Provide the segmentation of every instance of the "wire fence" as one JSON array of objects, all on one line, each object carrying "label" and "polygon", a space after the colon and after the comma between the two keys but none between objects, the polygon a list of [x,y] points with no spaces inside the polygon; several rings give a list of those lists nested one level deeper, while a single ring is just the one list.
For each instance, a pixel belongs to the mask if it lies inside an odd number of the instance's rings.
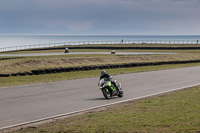
[{"label": "wire fence", "polygon": [[4,52],[20,50],[32,49],[41,48],[58,47],[62,46],[71,45],[78,45],[95,44],[127,44],[172,44],[170,45],[177,44],[200,44],[200,42],[197,40],[123,40],[119,41],[83,41],[71,42],[67,42],[53,43],[43,44],[29,45],[15,46],[0,48],[0,52]]}]

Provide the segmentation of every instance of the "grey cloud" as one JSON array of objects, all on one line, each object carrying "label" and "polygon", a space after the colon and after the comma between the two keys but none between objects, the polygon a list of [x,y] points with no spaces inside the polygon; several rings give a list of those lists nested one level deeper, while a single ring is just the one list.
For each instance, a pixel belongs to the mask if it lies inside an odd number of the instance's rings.
[{"label": "grey cloud", "polygon": [[[178,23],[185,22],[190,25],[195,25],[199,20],[199,13],[198,15],[199,8],[195,5],[200,3],[198,0],[0,0],[0,33],[4,31],[10,27],[27,30],[25,31],[27,32],[32,29],[28,27],[31,26],[34,32],[45,32],[45,30],[52,33],[54,32],[71,33],[95,33],[99,34],[109,32],[110,34],[118,32],[133,34],[137,34],[139,32],[153,32],[161,32],[161,30],[174,29],[175,24],[177,28]],[[184,23],[179,27],[187,28]],[[190,31],[194,30],[192,26],[190,26]],[[28,26],[22,26],[24,25],[30,25]],[[22,30],[18,32],[24,32]]]}]

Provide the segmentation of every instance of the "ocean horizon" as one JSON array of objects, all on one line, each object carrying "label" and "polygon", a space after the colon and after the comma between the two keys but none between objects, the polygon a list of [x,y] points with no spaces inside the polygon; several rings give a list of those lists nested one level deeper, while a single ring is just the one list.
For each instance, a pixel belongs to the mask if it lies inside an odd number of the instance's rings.
[{"label": "ocean horizon", "polygon": [[168,41],[177,41],[175,40],[184,41],[195,41],[200,40],[200,35],[64,35],[60,34],[52,35],[53,34],[46,35],[34,34],[36,35],[14,34],[10,35],[4,34],[6,35],[1,34],[0,37],[0,48],[16,46],[32,45],[43,44],[55,43],[68,42],[76,42],[99,41],[119,41],[123,40],[126,41],[141,40],[139,41],[146,40],[154,40],[161,41],[159,40]]}]

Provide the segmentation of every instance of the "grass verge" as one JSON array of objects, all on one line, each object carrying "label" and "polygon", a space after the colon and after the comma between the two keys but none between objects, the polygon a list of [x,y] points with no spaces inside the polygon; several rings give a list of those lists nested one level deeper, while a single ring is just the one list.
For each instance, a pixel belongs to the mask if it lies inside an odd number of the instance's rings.
[{"label": "grass verge", "polygon": [[[0,78],[0,87],[18,86],[19,85],[31,84],[42,83],[59,81],[66,80],[76,79],[92,77],[98,77],[100,74],[100,70],[92,70],[90,71],[85,71],[71,72],[63,73],[49,74],[41,75],[25,76],[21,76],[13,77],[15,76],[10,77],[6,77]],[[150,66],[137,67],[127,68],[108,69],[106,70],[109,74],[113,75],[120,74],[129,73],[140,72],[151,71],[160,70],[177,68],[186,67],[196,66],[200,66],[200,63],[193,63],[189,64],[184,64],[168,65]]]},{"label": "grass verge", "polygon": [[196,54],[192,53],[194,54],[179,54],[159,55],[95,55],[97,54],[91,55],[69,55],[49,56],[28,57],[23,58],[6,60],[1,60],[0,63],[0,74],[7,74],[16,73],[31,72],[31,70],[45,69],[52,68],[82,66],[94,65],[111,64],[134,63],[147,62],[171,61],[176,61],[195,60],[199,60],[200,58],[200,54]]},{"label": "grass verge", "polygon": [[144,99],[138,101],[134,101],[113,106],[104,110],[98,111],[94,111],[80,115],[58,120],[54,122],[47,124],[41,125],[36,127],[32,127],[24,129],[16,132],[19,133],[24,133],[28,132],[35,133],[43,132],[60,133],[71,132],[88,133],[107,132],[112,133],[117,132],[144,133],[148,132],[149,133],[168,133],[179,132],[196,133],[200,132],[200,111],[199,113],[200,105],[199,103],[200,99],[200,86],[195,87],[167,94]]}]

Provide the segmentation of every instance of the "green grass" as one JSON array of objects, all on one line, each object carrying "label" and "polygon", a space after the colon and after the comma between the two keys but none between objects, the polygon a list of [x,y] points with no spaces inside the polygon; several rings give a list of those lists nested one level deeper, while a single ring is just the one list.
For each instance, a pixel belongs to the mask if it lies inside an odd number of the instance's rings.
[{"label": "green grass", "polygon": [[74,132],[83,133],[122,133],[122,132],[126,133],[130,132],[131,133],[165,133],[195,133],[200,132],[200,103],[199,105],[200,97],[200,86],[195,87],[164,95],[157,96],[137,101],[134,101],[114,106],[110,108],[108,107],[104,110],[96,111],[91,111],[82,115],[79,115],[63,119],[58,120],[54,122],[48,124],[44,124],[36,127],[32,127],[24,129],[16,132],[20,133],[29,133],[27,132],[36,133],[42,132],[55,133],[76,133]]},{"label": "green grass", "polygon": [[[52,74],[37,75],[29,76],[21,76],[1,77],[0,80],[0,87],[17,86],[19,85],[32,84],[42,83],[59,81],[66,80],[74,79],[78,79],[92,77],[98,77],[100,74],[100,70],[94,70],[90,71],[85,71],[71,72]],[[126,68],[110,69],[106,69],[107,72],[112,75],[128,73],[140,72],[151,71],[167,69],[179,68],[183,67],[200,66],[200,63],[193,63],[189,64],[185,64],[169,65],[151,66],[138,67]]]}]

